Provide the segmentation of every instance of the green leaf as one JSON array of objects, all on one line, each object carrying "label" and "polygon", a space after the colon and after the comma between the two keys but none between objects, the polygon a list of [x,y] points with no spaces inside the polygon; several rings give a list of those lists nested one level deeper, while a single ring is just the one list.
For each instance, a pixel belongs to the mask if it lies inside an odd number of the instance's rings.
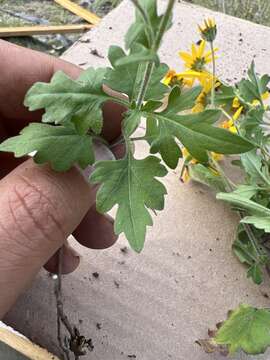
[{"label": "green leaf", "polygon": [[[139,43],[150,49],[153,44],[149,42],[149,37],[147,33],[147,27],[145,26],[145,22],[140,12],[136,9],[136,16],[135,21],[130,27],[125,37],[125,45],[127,49],[131,48],[135,43]],[[158,30],[163,16],[159,16],[157,12],[157,0],[138,0],[138,2],[141,6],[147,15],[150,25],[153,34],[156,34]],[[171,26],[172,22],[170,21],[168,25],[167,29]]]},{"label": "green leaf", "polygon": [[229,86],[222,84],[218,89],[215,96],[215,101],[216,105],[224,106],[227,107],[231,108],[232,106],[233,101],[236,96],[235,94],[235,90],[233,86]]},{"label": "green leaf", "polygon": [[[141,81],[145,67],[138,63],[138,62],[121,65],[129,57],[137,54],[138,46],[136,45],[130,50],[130,55],[126,55],[124,51],[119,46],[112,46],[110,47],[108,56],[113,68],[108,70],[105,77],[105,84],[114,90],[128,95],[130,101],[134,99],[135,95],[134,90],[136,87],[138,79]],[[165,93],[169,91],[169,88],[161,82],[165,76],[169,69],[167,65],[161,63],[159,66],[155,66],[154,68],[149,86],[145,96],[145,100],[159,100],[164,97]]]},{"label": "green leaf", "polygon": [[[262,283],[263,279],[263,274],[262,270],[265,266],[268,261],[268,257],[266,251],[262,246],[260,249],[260,254],[255,250],[253,245],[242,223],[238,225],[237,238],[234,242],[232,248],[234,253],[237,257],[241,263],[248,265],[247,277],[251,277],[254,283],[258,285]],[[262,233],[262,232],[257,230],[252,227],[251,230],[256,238],[257,238],[259,243]]]},{"label": "green leaf", "polygon": [[123,126],[123,132],[124,132],[126,136],[131,136],[135,130],[136,130],[140,123],[141,119],[141,112],[137,110],[130,110],[125,114]]},{"label": "green leaf", "polygon": [[68,128],[61,126],[54,126],[46,124],[32,123],[21,131],[20,135],[5,140],[0,146],[0,151],[13,152],[17,158],[28,154],[32,152],[37,151],[34,157],[36,163],[41,164],[49,162],[52,168],[57,171],[65,171],[67,170],[77,163],[83,168],[94,162],[94,155],[92,145],[92,138],[87,135],[78,135],[72,128]]},{"label": "green leaf", "polygon": [[241,263],[251,266],[256,262],[257,262],[257,254],[254,249],[246,232],[243,228],[243,224],[239,224],[239,226],[237,234],[237,238],[233,243],[232,248],[234,253],[237,257]]},{"label": "green leaf", "polygon": [[214,339],[217,344],[222,345],[227,345],[231,354],[235,353],[237,351],[242,350],[246,353],[255,355],[264,353],[270,345],[270,310],[254,308],[248,305],[242,304],[230,314],[229,318],[226,320],[218,331],[216,336]]},{"label": "green leaf", "polygon": [[242,197],[244,197],[248,199],[252,198],[260,189],[259,187],[252,185],[246,185],[242,184],[244,185],[239,185],[235,191],[233,193],[238,195]]},{"label": "green leaf", "polygon": [[254,264],[249,268],[247,272],[247,276],[248,278],[252,278],[255,284],[259,285],[262,284],[263,280],[263,274],[261,266],[258,264]]},{"label": "green leaf", "polygon": [[190,164],[188,167],[190,177],[195,181],[203,184],[217,191],[225,191],[225,187],[221,177],[212,170],[209,168],[201,164]]},{"label": "green leaf", "polygon": [[135,63],[138,64],[141,62],[145,62],[152,61],[158,64],[159,62],[158,55],[154,52],[149,49],[145,48],[143,45],[137,44],[136,45],[136,53],[135,51],[129,55],[127,56],[122,57],[117,60],[116,59],[115,65],[116,67],[120,66],[124,66]]},{"label": "green leaf", "polygon": [[218,121],[221,115],[220,110],[206,110],[198,114],[178,115],[174,114],[178,110],[176,101],[181,99],[181,92],[179,87],[174,87],[170,94],[167,108],[161,112],[150,113],[144,112],[144,115],[147,119],[147,123],[146,138],[151,146],[151,153],[160,153],[165,163],[171,168],[175,168],[179,158],[180,152],[177,148],[176,138],[187,148],[189,152],[194,158],[203,163],[208,161],[207,151],[212,151],[223,154],[232,154],[245,152],[253,148],[253,145],[242,138],[223,129],[212,126],[212,124]]},{"label": "green leaf", "polygon": [[252,150],[254,151],[251,151],[241,155],[241,161],[244,168],[249,178],[252,183],[257,184],[270,185],[270,176],[268,166],[262,163],[262,159],[256,152],[256,150]]},{"label": "green leaf", "polygon": [[246,223],[254,225],[257,229],[261,229],[265,231],[266,233],[270,233],[270,214],[267,216],[247,216],[243,219],[241,221],[242,223]]},{"label": "green leaf", "polygon": [[178,86],[174,86],[174,87],[171,91],[169,99],[169,105],[167,109],[167,114],[176,114],[183,111],[191,109],[195,104],[195,102],[198,96],[201,92],[202,88],[201,86],[195,86],[192,88],[187,90],[183,90]]},{"label": "green leaf", "polygon": [[74,123],[79,133],[84,134],[90,129],[97,134],[101,133],[102,125],[102,112],[101,107],[104,102],[111,99],[109,95],[105,94],[102,89],[103,80],[107,69],[96,69],[90,68],[84,71],[76,81],[70,78],[61,71],[55,73],[50,83],[35,83],[27,93],[24,104],[28,107],[30,111],[36,110],[45,108],[46,113],[42,116],[42,121],[52,123],[59,124]]},{"label": "green leaf", "polygon": [[259,204],[254,201],[248,199],[236,193],[236,195],[233,191],[232,193],[221,193],[217,194],[216,198],[230,203],[235,206],[241,209],[247,210],[248,211],[259,216],[266,216],[266,217],[270,216],[270,209],[267,208]]},{"label": "green leaf", "polygon": [[257,100],[262,103],[262,99],[261,95],[265,92],[267,91],[267,86],[270,80],[270,77],[267,75],[265,75],[260,78],[257,75],[255,71],[255,64],[253,60],[251,66],[248,72],[249,79],[245,79],[241,80],[238,86],[240,97],[244,99],[247,103],[252,103],[252,101],[256,99]]},{"label": "green leaf", "polygon": [[115,229],[116,235],[124,232],[132,248],[136,251],[140,252],[143,248],[146,231],[146,227],[152,225],[152,219],[147,208],[154,210],[162,210],[164,206],[164,197],[166,190],[163,184],[159,182],[156,178],[165,176],[167,172],[164,166],[160,164],[160,159],[150,156],[142,160],[136,160],[129,151],[125,159],[113,161],[101,161],[96,164],[96,169],[89,180],[93,183],[102,183],[97,195],[97,210],[103,213],[108,211],[118,203],[118,208],[115,221]]}]

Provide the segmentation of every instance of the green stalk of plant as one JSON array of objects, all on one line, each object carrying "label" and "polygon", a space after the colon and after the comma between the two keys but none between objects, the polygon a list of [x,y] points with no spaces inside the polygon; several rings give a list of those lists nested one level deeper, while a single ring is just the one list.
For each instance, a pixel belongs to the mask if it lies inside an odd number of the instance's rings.
[{"label": "green stalk of plant", "polygon": [[215,92],[216,74],[216,68],[214,48],[214,42],[212,41],[211,40],[210,45],[212,61],[212,73],[213,77],[212,80],[211,97],[211,105],[214,109],[215,105]]}]

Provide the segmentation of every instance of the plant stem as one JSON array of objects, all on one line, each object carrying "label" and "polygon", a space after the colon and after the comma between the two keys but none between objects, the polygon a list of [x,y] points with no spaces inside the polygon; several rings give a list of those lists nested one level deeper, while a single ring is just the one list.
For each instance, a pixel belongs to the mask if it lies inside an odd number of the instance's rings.
[{"label": "plant stem", "polygon": [[228,188],[230,192],[233,191],[236,187],[236,186],[231,179],[228,178],[222,168],[216,160],[209,154],[211,161],[214,166],[216,171],[219,173],[222,179],[225,186],[226,187]]},{"label": "plant stem", "polygon": [[154,35],[150,20],[147,13],[141,5],[138,0],[131,0],[131,1],[140,13],[144,22],[146,27],[148,40],[150,46],[154,41]]},{"label": "plant stem", "polygon": [[[170,18],[172,11],[174,5],[176,0],[169,0],[168,3],[166,10],[162,18],[155,40],[152,47],[153,52],[157,52],[159,48],[164,34],[167,28]],[[142,82],[137,99],[136,103],[138,108],[140,109],[142,104],[150,82],[152,73],[154,68],[154,62],[152,61],[147,63]]]},{"label": "plant stem", "polygon": [[168,3],[166,10],[162,18],[160,26],[155,40],[154,47],[153,46],[154,51],[158,51],[159,47],[160,47],[163,36],[167,28],[174,5],[176,0],[169,0]]},{"label": "plant stem", "polygon": [[211,41],[210,44],[211,51],[212,63],[212,68],[213,76],[212,80],[211,97],[211,105],[214,109],[215,105],[215,90],[216,72],[216,68],[215,59],[214,48],[213,41]]},{"label": "plant stem", "polygon": [[154,63],[152,62],[148,62],[147,65],[143,78],[140,90],[139,91],[138,97],[137,100],[137,107],[140,109],[145,97],[151,77],[154,67]]}]

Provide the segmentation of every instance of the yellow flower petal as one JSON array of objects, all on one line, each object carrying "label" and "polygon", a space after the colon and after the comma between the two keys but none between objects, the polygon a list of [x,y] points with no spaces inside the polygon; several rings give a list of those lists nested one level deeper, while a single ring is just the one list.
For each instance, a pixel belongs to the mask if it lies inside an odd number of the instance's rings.
[{"label": "yellow flower petal", "polygon": [[233,119],[234,121],[238,120],[238,119],[240,116],[242,112],[243,108],[243,106],[240,106],[237,111],[233,114]]},{"label": "yellow flower petal", "polygon": [[185,183],[187,183],[190,179],[189,171],[188,171],[187,167],[185,167],[182,174],[181,180]]},{"label": "yellow flower petal", "polygon": [[238,98],[236,96],[233,100],[232,106],[233,108],[237,108],[240,107],[240,102]]},{"label": "yellow flower petal", "polygon": [[196,47],[194,43],[192,43],[192,55],[193,59],[195,59],[199,56],[197,56],[197,52]]},{"label": "yellow flower petal", "polygon": [[198,51],[198,58],[201,58],[203,55],[205,48],[206,42],[203,40],[202,40],[199,46]]}]

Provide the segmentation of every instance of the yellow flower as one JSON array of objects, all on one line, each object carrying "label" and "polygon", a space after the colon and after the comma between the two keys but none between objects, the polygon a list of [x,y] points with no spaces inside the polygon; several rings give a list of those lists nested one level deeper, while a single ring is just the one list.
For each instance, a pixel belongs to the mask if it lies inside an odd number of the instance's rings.
[{"label": "yellow flower", "polygon": [[[212,74],[208,73],[209,74],[205,76],[200,78],[200,81],[203,88],[196,100],[195,105],[192,109],[193,114],[194,113],[197,113],[203,111],[207,105],[207,97],[209,93],[210,93],[212,88],[213,80],[214,79]],[[215,80],[215,87],[216,89],[219,85],[220,87],[220,82],[216,79]]]},{"label": "yellow flower", "polygon": [[217,27],[214,19],[209,18],[208,20],[204,20],[204,24],[202,26],[198,26],[200,33],[202,38],[208,42],[212,42],[215,40],[217,32]]},{"label": "yellow flower", "polygon": [[221,161],[223,159],[223,155],[221,154],[216,153],[212,152],[211,154],[213,159],[216,161]]},{"label": "yellow flower", "polygon": [[[262,100],[266,100],[268,99],[270,95],[268,91],[267,91],[261,95]],[[252,101],[252,105],[254,106],[258,106],[260,104],[259,100],[255,99]]]},{"label": "yellow flower", "polygon": [[243,108],[243,106],[240,106],[237,110],[233,115],[233,119],[234,121],[238,120],[238,119],[240,116],[242,112]]},{"label": "yellow flower", "polygon": [[237,133],[237,129],[235,125],[235,120],[236,122],[239,118],[244,108],[243,106],[240,106],[235,112],[230,120],[228,120],[224,121],[221,125],[222,128],[227,129],[231,132],[233,133]]},{"label": "yellow flower", "polygon": [[191,155],[185,147],[181,149],[183,156],[185,160],[190,160],[188,161],[192,164],[195,164],[199,162],[194,158]]},{"label": "yellow flower", "polygon": [[186,86],[191,87],[193,85],[194,81],[191,77],[187,76],[183,73],[176,73],[176,71],[174,70],[169,70],[164,79],[163,78],[163,83],[168,86],[175,86],[173,85]]},{"label": "yellow flower", "polygon": [[232,108],[239,108],[241,105],[239,99],[236,97],[233,99]]},{"label": "yellow flower", "polygon": [[187,70],[183,72],[177,74],[178,77],[184,79],[184,81],[189,83],[189,86],[193,86],[194,83],[197,79],[202,84],[203,78],[208,76],[208,73],[206,72],[202,72],[190,70]]},{"label": "yellow flower", "polygon": [[[188,165],[184,165],[181,175],[181,181],[185,183],[186,183],[191,179],[189,171],[189,166],[190,165],[195,165],[199,163],[195,158],[193,158],[186,148],[182,148],[181,150],[185,161],[189,161],[187,162],[190,164]],[[222,160],[223,156],[222,154],[219,154],[212,152],[210,154],[213,159],[217,161],[218,161]],[[219,176],[219,173],[209,165],[206,167],[211,171],[212,171],[214,175]]]},{"label": "yellow flower", "polygon": [[[197,44],[197,47],[193,42],[191,49],[191,53],[185,52],[179,52],[179,55],[181,59],[185,62],[185,67],[188,69],[196,71],[201,72],[205,71],[205,65],[209,63],[211,63],[212,59],[211,55],[211,51],[205,52],[205,47],[206,43],[203,39],[198,46]],[[218,51],[214,48],[214,52]]]}]

